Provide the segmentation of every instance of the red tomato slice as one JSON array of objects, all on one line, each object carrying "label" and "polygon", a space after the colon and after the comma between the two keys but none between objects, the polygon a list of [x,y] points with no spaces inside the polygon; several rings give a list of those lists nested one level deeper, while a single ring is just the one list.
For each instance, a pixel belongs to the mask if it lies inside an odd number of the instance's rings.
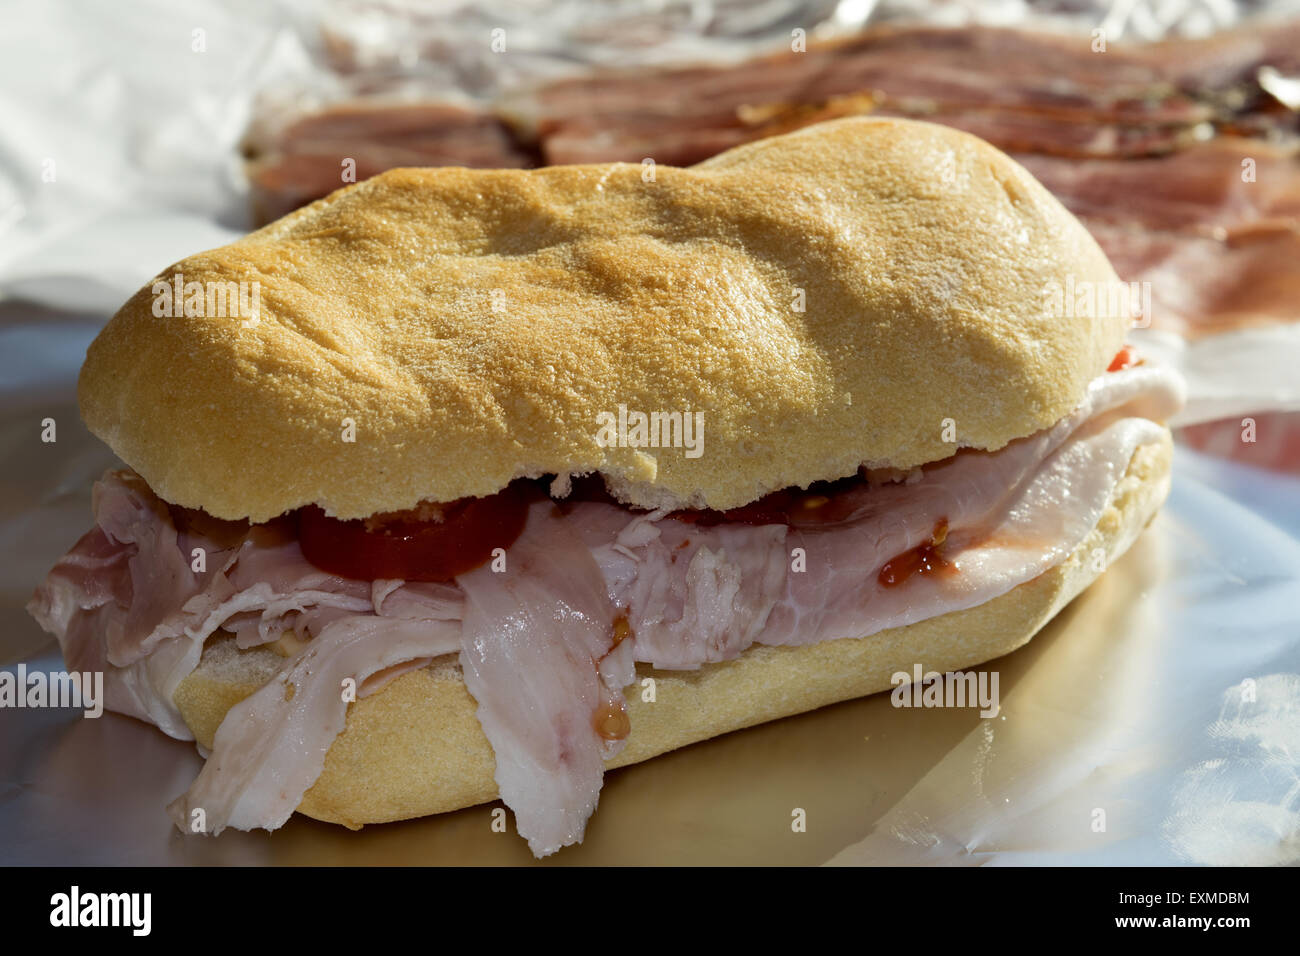
[{"label": "red tomato slice", "polygon": [[461,499],[448,504],[377,515],[369,519],[341,520],[329,517],[315,505],[302,508],[298,514],[299,538],[304,557],[318,568],[343,577],[364,580],[387,578],[421,581],[448,581],[487,562],[496,548],[508,548],[523,530],[530,501],[540,496],[534,484],[517,481],[493,496]]}]

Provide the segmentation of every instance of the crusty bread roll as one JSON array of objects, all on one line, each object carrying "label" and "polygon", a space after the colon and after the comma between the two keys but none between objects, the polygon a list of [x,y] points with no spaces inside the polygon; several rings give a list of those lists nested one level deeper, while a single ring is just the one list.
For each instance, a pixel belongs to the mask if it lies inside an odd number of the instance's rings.
[{"label": "crusty bread roll", "polygon": [[[655,678],[656,702],[643,703],[639,685],[629,688],[626,699],[632,727],[626,748],[608,765],[616,767],[641,761],[676,748],[738,729],[890,688],[892,675],[921,663],[927,671],[955,671],[1001,656],[1024,644],[1098,575],[1097,549],[1104,550],[1107,565],[1125,551],[1155,514],[1168,492],[1172,445],[1167,432],[1164,443],[1140,446],[1096,527],[1064,563],[983,605],[857,639],[834,640],[799,648],[752,647],[735,660],[689,671],[661,671],[639,664],[638,679]],[[318,819],[353,827],[449,811],[495,799],[494,754],[482,730],[454,656],[402,676],[372,696],[349,705],[346,729],[329,750],[322,775],[307,793],[298,811]],[[198,669],[179,687],[174,700],[199,742],[208,748],[227,709],[263,684],[283,661],[270,650],[237,651],[231,639],[210,641]]]},{"label": "crusty bread roll", "polygon": [[[774,490],[852,474],[862,465],[905,469],[952,455],[942,423],[954,418],[959,443],[991,450],[1050,425],[1068,413],[1123,343],[1127,317],[1065,318],[1046,307],[1046,289],[1076,283],[1114,283],[1115,273],[1089,234],[1023,168],[987,143],[952,128],[908,121],[850,118],[742,146],[691,169],[624,164],[519,170],[402,169],[350,186],[229,246],[187,258],[159,274],[163,282],[258,284],[258,316],[155,315],[156,295],[147,285],[122,308],[90,346],[79,384],[83,419],[167,501],[226,518],[262,521],[311,502],[344,519],[496,492],[516,477],[600,472],[621,501],[638,506],[735,508]],[[619,407],[704,413],[704,454],[694,459],[675,449],[601,446],[595,416]],[[355,442],[343,440],[346,420],[354,422]]]}]

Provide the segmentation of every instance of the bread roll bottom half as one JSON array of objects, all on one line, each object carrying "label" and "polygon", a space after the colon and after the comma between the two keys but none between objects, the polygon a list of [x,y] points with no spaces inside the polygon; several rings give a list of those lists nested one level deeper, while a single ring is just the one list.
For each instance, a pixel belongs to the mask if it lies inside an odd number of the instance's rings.
[{"label": "bread roll bottom half", "polygon": [[[637,684],[647,677],[655,678],[655,702],[646,703],[638,692],[626,695],[631,728],[626,747],[606,765],[612,768],[640,762],[674,749],[733,731],[892,688],[892,676],[922,662],[928,671],[952,672],[1000,657],[1024,645],[1070,601],[1099,577],[1098,566],[1108,566],[1125,552],[1158,511],[1169,490],[1172,443],[1167,432],[1163,441],[1138,447],[1096,527],[1063,563],[981,605],[865,636],[796,647],[753,646],[732,661],[705,665],[694,671],[670,671],[637,664]],[[497,799],[494,757],[454,654],[398,678],[376,693],[350,704],[345,729],[329,749],[323,772],[296,809],[309,817],[354,828],[451,811]],[[226,711],[270,679],[284,659],[265,647],[242,651],[227,637],[209,639],[199,666],[180,686],[173,699],[200,744],[209,749]],[[1106,562],[1096,562],[1097,549],[1105,551]]]}]

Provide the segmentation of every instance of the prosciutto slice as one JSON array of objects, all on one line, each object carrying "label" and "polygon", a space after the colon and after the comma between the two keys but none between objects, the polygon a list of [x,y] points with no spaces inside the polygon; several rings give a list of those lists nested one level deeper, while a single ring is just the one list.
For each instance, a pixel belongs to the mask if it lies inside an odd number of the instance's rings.
[{"label": "prosciutto slice", "polygon": [[624,710],[622,688],[632,680],[631,639],[624,641],[617,660],[602,667],[615,645],[615,609],[607,596],[603,576],[592,555],[549,500],[532,505],[524,532],[509,550],[505,572],[486,565],[457,579],[466,596],[461,659],[466,685],[479,704],[478,716],[496,755],[496,778],[502,799],[515,810],[517,828],[537,857],[581,840],[585,824],[597,804],[606,759],[615,756],[625,741],[602,739],[593,722],[603,710]]},{"label": "prosciutto slice", "polygon": [[218,729],[211,754],[191,788],[167,808],[180,830],[218,834],[228,826],[245,830],[261,827],[274,829],[285,823],[322,771],[327,752],[345,724],[348,702],[377,688],[365,685],[368,678],[397,665],[456,652],[461,633],[457,621],[382,618],[376,615],[350,615],[331,622],[266,684],[230,709]]},{"label": "prosciutto slice", "polygon": [[[278,828],[300,803],[346,719],[345,681],[363,695],[442,654],[457,653],[495,757],[498,788],[533,851],[541,856],[577,841],[597,803],[606,761],[621,749],[626,728],[622,689],[633,681],[636,660],[673,670],[733,659],[753,644],[796,645],[861,636],[987,602],[1062,562],[1094,528],[1137,448],[1165,437],[1159,422],[1182,405],[1182,380],[1161,368],[1141,367],[1105,374],[1092,383],[1078,408],[1055,426],[991,452],[966,449],[890,484],[861,481],[835,492],[834,523],[753,526],[731,522],[707,525],[662,512],[636,513],[607,502],[536,502],[502,569],[496,562],[459,577],[454,584],[344,580],[306,563],[286,521],[250,528],[216,526],[170,510],[132,472],[110,472],[95,489],[96,526],[57,564],[28,607],[57,636],[72,667],[106,670],[106,706],[154,722],[175,736],[188,736],[171,696],[196,665],[206,637],[220,627],[235,633],[241,646],[254,646],[290,627],[308,642],[269,682],[226,714],[211,756],[192,788],[170,808],[182,829]],[[947,523],[943,557],[954,570],[885,587],[878,578],[885,563],[930,539],[939,521]],[[197,547],[209,555],[207,570],[195,571],[189,557]]]},{"label": "prosciutto slice", "polygon": [[[321,571],[304,559],[289,521],[251,527],[207,518],[179,527],[171,511],[133,471],[109,471],[93,488],[94,527],[56,564],[27,607],[41,625],[57,637],[70,668],[104,672],[106,707],[151,722],[176,739],[194,739],[172,701],[176,688],[197,667],[206,639],[222,627],[237,634],[239,647],[246,648],[276,640],[289,627],[308,637],[340,614],[411,615],[402,608],[419,595],[412,584],[385,596],[379,609],[372,582],[349,580]],[[193,570],[201,555],[203,570]]]},{"label": "prosciutto slice", "polygon": [[[847,526],[794,532],[786,544],[805,551],[807,572],[787,576],[787,587],[759,641],[768,644],[804,644],[869,634],[932,617],[936,607],[948,613],[985,603],[1062,562],[1095,527],[1137,447],[1160,440],[1164,429],[1155,423],[1182,406],[1180,380],[1158,369],[1138,368],[1096,379],[1079,409],[1052,429],[1012,443],[995,454],[967,451],[923,471],[918,481],[857,492],[863,503]],[[877,578],[880,568],[890,559],[928,541],[939,518],[948,523],[944,555],[958,573],[920,577],[903,587],[884,587]]]},{"label": "prosciutto slice", "polygon": [[[1163,369],[1140,367],[1095,379],[1077,410],[1052,428],[1014,442],[995,453],[967,450],[924,469],[912,480],[879,486],[863,484],[841,493],[840,508],[848,516],[836,524],[806,527],[723,525],[703,526],[656,512],[629,521],[623,509],[603,503],[582,503],[570,513],[600,563],[614,602],[630,608],[629,621],[637,634],[636,659],[664,669],[689,669],[736,657],[753,644],[796,645],[861,636],[984,603],[1049,569],[1070,554],[1097,523],[1115,485],[1139,445],[1159,440],[1164,430],[1156,423],[1182,406],[1181,380]],[[885,562],[927,541],[941,518],[949,525],[944,555],[960,569],[960,574],[915,579],[904,587],[884,588],[876,578]]]}]

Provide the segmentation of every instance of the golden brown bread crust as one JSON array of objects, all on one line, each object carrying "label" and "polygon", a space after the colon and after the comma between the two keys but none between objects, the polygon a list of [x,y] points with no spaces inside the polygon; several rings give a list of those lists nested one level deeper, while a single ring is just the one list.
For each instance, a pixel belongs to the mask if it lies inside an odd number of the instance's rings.
[{"label": "golden brown bread crust", "polygon": [[[624,766],[720,734],[887,689],[894,672],[911,672],[914,663],[941,672],[965,668],[1006,654],[1025,643],[1065,605],[1096,578],[1095,549],[1104,549],[1107,566],[1122,554],[1152,518],[1168,493],[1172,443],[1167,433],[1163,443],[1139,447],[1096,528],[1063,564],[983,605],[857,639],[836,640],[799,648],[752,647],[734,661],[707,665],[694,672],[660,671],[638,664],[638,679],[655,678],[656,702],[644,703],[635,684],[627,693],[632,730],[627,747],[608,766]],[[323,772],[298,809],[310,817],[354,827],[455,810],[495,799],[494,757],[454,658],[446,658],[427,668],[405,674],[374,695],[350,705],[346,728],[328,753]],[[198,741],[207,748],[228,708],[261,686],[282,660],[268,651],[240,652],[228,641],[208,647],[198,670],[181,685],[174,699]]]},{"label": "golden brown bread crust", "polygon": [[[622,501],[642,506],[734,507],[772,490],[850,474],[861,464],[908,468],[952,455],[942,423],[952,417],[960,443],[993,450],[1067,415],[1121,345],[1127,320],[1049,316],[1044,291],[1050,284],[1115,282],[1115,273],[1086,231],[1021,167],[985,142],[950,128],[908,121],[853,118],[742,146],[691,169],[658,167],[648,183],[639,164],[558,167],[535,170],[397,169],[338,192],[224,248],[189,257],[160,275],[190,282],[257,282],[260,321],[198,316],[155,317],[150,286],[136,293],[91,344],[79,383],[83,418],[163,499],[223,517],[262,520],[313,501],[344,518],[494,492],[517,476],[601,472]],[[703,455],[689,459],[682,448],[600,447],[596,417],[623,404],[632,411],[704,413]],[[344,419],[355,422],[355,442],[343,441]]]}]

